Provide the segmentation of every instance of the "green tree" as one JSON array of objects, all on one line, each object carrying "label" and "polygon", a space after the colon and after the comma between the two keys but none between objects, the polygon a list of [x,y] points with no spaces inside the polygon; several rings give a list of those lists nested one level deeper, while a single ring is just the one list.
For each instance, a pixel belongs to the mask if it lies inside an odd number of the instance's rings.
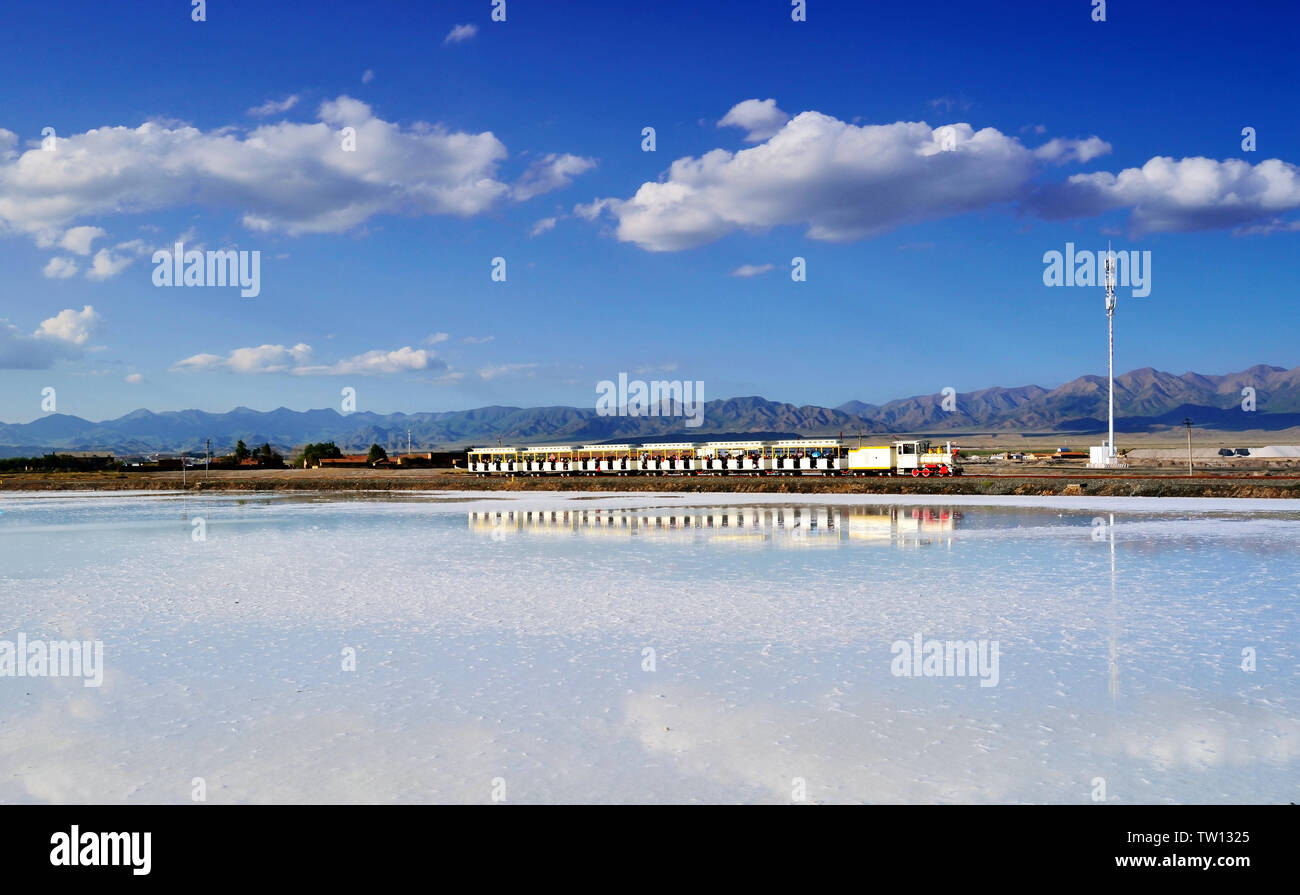
[{"label": "green tree", "polygon": [[294,466],[301,465],[305,468],[315,465],[321,458],[338,458],[342,456],[342,452],[333,441],[321,443],[310,443],[304,446],[298,457],[294,462]]},{"label": "green tree", "polygon": [[372,444],[368,453],[367,462],[372,465],[379,461],[387,458],[387,454],[384,448],[377,444]]},{"label": "green tree", "polygon": [[250,456],[250,452],[247,446],[242,440],[238,440],[235,448],[234,455],[236,461],[241,462]]}]

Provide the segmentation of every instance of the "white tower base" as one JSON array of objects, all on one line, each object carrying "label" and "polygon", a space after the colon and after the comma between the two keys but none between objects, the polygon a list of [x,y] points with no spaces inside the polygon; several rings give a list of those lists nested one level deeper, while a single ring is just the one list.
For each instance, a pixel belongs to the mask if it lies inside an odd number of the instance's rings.
[{"label": "white tower base", "polygon": [[1126,468],[1128,464],[1122,463],[1110,445],[1105,444],[1098,446],[1090,446],[1088,468]]}]

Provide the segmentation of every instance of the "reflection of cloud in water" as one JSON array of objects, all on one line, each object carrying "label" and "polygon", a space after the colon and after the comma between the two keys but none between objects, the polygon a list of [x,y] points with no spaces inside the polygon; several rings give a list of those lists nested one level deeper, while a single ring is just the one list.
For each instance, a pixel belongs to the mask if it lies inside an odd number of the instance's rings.
[{"label": "reflection of cloud in water", "polygon": [[[1093,539],[1092,514],[970,508],[944,516],[946,506],[776,499],[644,509],[645,496],[584,501],[555,497],[529,521],[525,502],[482,498],[469,505],[195,502],[188,512],[208,520],[208,542],[195,544],[174,500],[37,502],[0,543],[0,630],[47,638],[104,639],[107,669],[100,691],[69,680],[0,680],[8,715],[0,731],[0,801],[188,802],[192,777],[205,777],[211,802],[486,802],[493,776],[506,778],[509,801],[790,801],[792,778],[805,778],[810,802],[1087,801],[1097,775],[1115,801],[1294,801],[1300,750],[1294,599],[1296,518],[1136,518],[1119,514],[1104,543]],[[916,632],[942,639],[998,639],[1002,650],[1000,685],[983,691],[970,681],[891,678],[889,643]],[[359,646],[359,672],[339,675],[339,648]],[[1260,671],[1250,676],[1238,668],[1242,646],[1259,648]],[[653,677],[639,669],[645,645],[660,654]],[[1112,597],[1110,534],[1116,539],[1115,591]],[[516,506],[514,528],[493,522]],[[895,549],[928,542],[953,549]]]},{"label": "reflection of cloud in water", "polygon": [[[663,694],[645,691],[627,696],[625,710],[629,727],[650,753],[672,756],[683,775],[721,779],[765,793],[771,799],[789,802],[793,777],[806,778],[809,801],[887,803],[1090,802],[1092,776],[1108,778],[1110,799],[1121,802],[1270,800],[1295,797],[1294,766],[1300,754],[1300,722],[1243,705],[1223,704],[1212,719],[1186,720],[1204,713],[1198,700],[1176,698],[1145,706],[1139,719],[1121,719],[1108,712],[996,713],[994,721],[948,710],[906,710],[872,698],[844,704],[828,696],[816,705],[804,703],[725,708],[707,694],[685,690]],[[1284,784],[1278,792],[1256,790],[1261,764],[1266,775]],[[1100,734],[1105,746],[1101,754],[1090,753],[1090,742]]]}]

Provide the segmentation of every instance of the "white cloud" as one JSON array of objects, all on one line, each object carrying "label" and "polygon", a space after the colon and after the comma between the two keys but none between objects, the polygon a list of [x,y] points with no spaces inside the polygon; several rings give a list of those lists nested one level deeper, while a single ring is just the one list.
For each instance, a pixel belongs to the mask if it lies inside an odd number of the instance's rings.
[{"label": "white cloud", "polygon": [[1086,163],[1092,159],[1110,153],[1112,149],[1111,144],[1094,136],[1083,140],[1055,138],[1033,150],[1035,157],[1058,164],[1070,162]]},{"label": "white cloud", "polygon": [[90,254],[92,244],[95,239],[106,237],[107,233],[101,228],[93,226],[80,226],[69,229],[65,232],[60,240],[59,245],[66,250],[85,256]]},{"label": "white cloud", "polygon": [[73,259],[64,257],[52,257],[42,271],[43,276],[54,279],[66,279],[76,275],[79,269],[77,262]]},{"label": "white cloud", "polygon": [[450,340],[450,334],[443,332],[436,332],[424,340],[426,344],[437,344]]},{"label": "white cloud", "polygon": [[430,352],[406,346],[394,351],[373,350],[326,366],[299,367],[293,371],[295,375],[363,375],[388,374],[427,369],[445,369],[446,364]]},{"label": "white cloud", "polygon": [[551,153],[529,166],[512,188],[512,197],[518,201],[524,201],[538,195],[560,189],[571,185],[573,177],[588,171],[596,165],[595,160],[568,154],[559,154]]},{"label": "white cloud", "polygon": [[431,352],[407,346],[394,351],[374,350],[330,364],[310,364],[312,350],[309,345],[300,343],[291,347],[275,344],[236,349],[225,356],[207,353],[194,355],[177,362],[172,369],[179,371],[225,371],[243,374],[287,373],[294,375],[365,375],[388,374],[427,369],[446,369],[446,364]]},{"label": "white cloud", "polygon": [[153,249],[141,239],[135,239],[119,243],[113,247],[118,250],[129,252],[134,255],[138,256],[152,253]]},{"label": "white cloud", "polygon": [[1300,209],[1300,167],[1277,159],[1264,160],[1254,165],[1238,159],[1220,161],[1201,157],[1183,158],[1155,157],[1140,168],[1128,168],[1117,174],[1103,172],[1073,175],[1067,182],[1043,186],[1029,205],[1040,216],[1057,219],[1094,216],[1114,209],[1131,208],[1130,229],[1136,234],[1241,227],[1256,232],[1288,228],[1288,222],[1277,219],[1279,214]]},{"label": "white cloud", "polygon": [[774,136],[790,120],[790,116],[777,107],[775,99],[761,100],[754,99],[746,100],[733,106],[718,123],[718,127],[738,127],[747,131],[744,141],[751,142],[760,142]]},{"label": "white cloud", "polygon": [[534,237],[550,231],[554,229],[557,223],[557,217],[550,217],[538,220],[533,226],[531,230],[530,235]]},{"label": "white cloud", "polygon": [[[1286,221],[1279,218],[1275,218],[1265,222],[1237,228],[1232,233],[1237,236],[1258,235],[1265,235],[1277,232],[1291,232],[1300,231],[1300,220]],[[1101,228],[1104,233],[1105,228]]]},{"label": "white cloud", "polygon": [[[1090,158],[1110,147],[1098,139],[1059,142],[1041,155],[992,127],[976,131],[967,123],[954,123],[936,129],[921,121],[857,126],[818,112],[802,112],[760,145],[734,153],[720,149],[674,161],[665,179],[644,183],[630,199],[602,198],[574,208],[575,214],[591,220],[607,212],[617,220],[616,237],[651,251],[674,251],[702,245],[739,230],[759,232],[780,226],[802,226],[810,239],[844,242],[875,236],[908,223],[953,216],[1025,199],[1045,162]],[[763,124],[756,112],[768,108],[741,103],[727,115],[743,127]],[[779,116],[770,115],[769,129]]]},{"label": "white cloud", "polygon": [[476,24],[455,25],[444,39],[444,44],[451,44],[460,43],[470,39],[476,35],[479,29]]},{"label": "white cloud", "polygon": [[299,97],[296,93],[280,101],[269,100],[258,106],[248,109],[249,114],[258,117],[266,117],[287,111],[295,106],[299,102]]},{"label": "white cloud", "polygon": [[634,368],[632,372],[636,375],[643,375],[664,374],[677,371],[679,365],[675,362],[667,362],[669,363],[644,365]]},{"label": "white cloud", "polygon": [[774,269],[775,265],[769,263],[760,265],[742,265],[731,272],[731,276],[743,278],[748,278],[760,275],[769,272]]},{"label": "white cloud", "polygon": [[929,100],[929,105],[935,109],[943,109],[946,113],[955,108],[965,111],[970,109],[972,104],[968,101],[964,99],[945,96]]},{"label": "white cloud", "polygon": [[615,209],[620,205],[617,199],[595,199],[591,203],[574,205],[573,213],[584,220],[595,221],[605,210]]},{"label": "white cloud", "polygon": [[36,332],[34,337],[52,339],[82,346],[88,339],[91,332],[100,320],[99,316],[90,305],[86,305],[81,312],[70,309],[65,309],[55,316],[42,321]]},{"label": "white cloud", "polygon": [[[497,168],[507,157],[506,148],[492,132],[463,133],[420,122],[406,127],[377,118],[367,104],[346,96],[321,104],[316,123],[276,122],[247,128],[223,127],[208,131],[181,124],[149,122],[137,127],[108,126],[60,137],[58,152],[0,153],[0,229],[21,232],[52,244],[52,236],[78,218],[154,211],[192,205],[237,211],[248,228],[290,233],[345,232],[380,214],[475,216],[512,193],[512,187],[498,178]],[[572,174],[591,165],[575,156],[551,155],[529,172],[515,188],[516,199],[567,185]],[[355,152],[343,151],[340,130],[355,127]]]},{"label": "white cloud", "polygon": [[17,157],[17,152],[14,150],[18,143],[18,136],[13,132],[0,127],[0,159],[7,160],[11,160]]},{"label": "white cloud", "polygon": [[465,344],[484,344],[493,341],[495,337],[490,335],[489,336],[477,337],[464,337],[461,341]]},{"label": "white cloud", "polygon": [[50,368],[56,360],[70,355],[69,346],[54,342],[39,340],[23,334],[17,328],[8,322],[0,321],[0,369],[10,369],[33,370]]},{"label": "white cloud", "polygon": [[[617,237],[652,251],[672,251],[703,245],[737,230],[760,231],[783,225],[803,225],[809,238],[830,241],[849,241],[879,234],[906,223],[959,214],[1020,197],[1040,165],[1028,148],[991,128],[975,132],[966,124],[953,124],[942,134],[923,122],[901,122],[879,126],[855,126],[816,112],[803,112],[765,143],[736,153],[718,149],[697,158],[680,158],[671,165],[667,180],[644,183],[629,200],[601,199],[578,212],[608,211],[618,220]],[[953,141],[953,151],[942,151],[940,140],[947,133]]]},{"label": "white cloud", "polygon": [[125,377],[124,381],[130,384],[141,384],[144,380],[143,375],[138,373],[131,373]]},{"label": "white cloud", "polygon": [[172,369],[183,371],[200,371],[223,370],[243,374],[286,373],[307,361],[311,354],[310,346],[300,343],[291,347],[268,344],[260,346],[236,349],[225,356],[210,354],[197,354],[176,363]]},{"label": "white cloud", "polygon": [[87,278],[97,280],[104,280],[115,276],[131,264],[134,258],[114,256],[108,249],[100,249],[94,256],[91,267],[86,273]]},{"label": "white cloud", "polygon": [[542,365],[538,363],[508,363],[481,368],[478,372],[481,378],[488,381],[517,373],[529,373]]},{"label": "white cloud", "polygon": [[16,327],[6,321],[0,321],[0,369],[47,369],[60,359],[77,357],[82,353],[84,344],[101,318],[88,304],[79,312],[72,309],[63,310],[55,316],[44,320],[32,335],[25,335]]},{"label": "white cloud", "polygon": [[373,70],[368,69],[361,75],[361,81],[363,84],[367,84],[374,80],[375,76]]}]

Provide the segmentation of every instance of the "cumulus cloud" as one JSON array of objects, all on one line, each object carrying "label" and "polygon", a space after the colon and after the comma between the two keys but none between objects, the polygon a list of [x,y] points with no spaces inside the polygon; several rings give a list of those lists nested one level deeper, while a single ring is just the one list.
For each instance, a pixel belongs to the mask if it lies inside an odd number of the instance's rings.
[{"label": "cumulus cloud", "polygon": [[718,127],[738,127],[747,131],[744,141],[751,142],[760,142],[773,136],[790,120],[790,116],[777,107],[775,99],[761,100],[754,99],[746,100],[733,106],[718,123]]},{"label": "cumulus cloud", "polygon": [[[1006,205],[1048,219],[1086,218],[1115,210],[1130,209],[1130,230],[1135,234],[1229,228],[1242,235],[1298,230],[1300,223],[1285,216],[1300,209],[1300,167],[1277,159],[1261,161],[1155,157],[1139,168],[1074,175],[1061,182],[1039,184],[1039,176],[1049,165],[1086,164],[1111,152],[1110,144],[1098,137],[1054,138],[1033,149],[991,127],[976,131],[964,122],[933,128],[921,121],[859,126],[810,110],[787,121],[773,100],[748,100],[733,107],[719,124],[743,127],[760,144],[734,153],[720,149],[674,161],[663,179],[642,184],[630,198],[603,197],[573,207],[575,216],[588,220],[612,217],[617,238],[652,251],[675,251],[699,246],[738,231],[761,232],[779,226],[802,226],[810,239],[843,242],[875,236],[903,225]],[[1041,125],[1026,130],[1041,134]]]},{"label": "cumulus cloud", "polygon": [[85,256],[90,254],[93,241],[107,236],[106,230],[93,226],[80,226],[71,228],[64,233],[59,242],[60,247],[77,254]]},{"label": "cumulus cloud", "polygon": [[128,257],[115,256],[107,249],[100,249],[93,258],[91,267],[86,274],[87,279],[104,280],[115,276],[132,263],[133,259]]},{"label": "cumulus cloud", "polygon": [[43,276],[54,279],[66,279],[76,275],[79,269],[77,262],[73,259],[64,257],[52,257],[42,271]]},{"label": "cumulus cloud", "polygon": [[774,265],[768,262],[767,264],[755,265],[748,264],[742,265],[731,272],[731,276],[742,278],[748,278],[760,275],[769,272],[774,269]]},{"label": "cumulus cloud", "polygon": [[571,185],[573,177],[588,171],[596,165],[596,160],[569,154],[556,154],[552,153],[530,165],[513,187],[511,196],[518,201],[524,201],[538,195],[560,189]]},{"label": "cumulus cloud", "polygon": [[436,332],[425,339],[425,344],[438,344],[450,340],[450,334],[443,332]]},{"label": "cumulus cloud", "polygon": [[58,360],[78,356],[100,318],[91,305],[87,305],[79,312],[73,309],[67,309],[43,321],[32,335],[25,335],[17,327],[6,321],[0,321],[0,369],[48,369]]},{"label": "cumulus cloud", "polygon": [[588,219],[609,212],[617,220],[616,237],[652,251],[671,251],[700,246],[738,230],[759,231],[782,225],[802,225],[811,239],[842,242],[873,236],[908,223],[956,215],[1022,198],[1043,162],[1017,140],[989,127],[976,132],[964,122],[934,129],[924,122],[898,122],[887,125],[856,126],[817,112],[804,112],[789,121],[776,135],[757,146],[734,153],[719,148],[699,157],[677,159],[664,180],[644,183],[629,200],[605,198],[574,210]]},{"label": "cumulus cloud", "polygon": [[[406,127],[378,118],[367,104],[345,95],[320,105],[315,123],[272,122],[248,129],[224,127],[206,131],[188,125],[150,121],[137,127],[110,126],[60,137],[58,152],[4,150],[15,141],[0,139],[0,230],[26,233],[47,244],[77,218],[153,211],[191,205],[235,209],[250,229],[294,233],[345,232],[380,214],[475,216],[513,192],[510,185],[498,178],[498,168],[507,157],[506,147],[492,132],[464,133],[421,122]],[[514,187],[514,198],[523,199],[570,183],[569,178],[594,164],[575,156],[550,154]],[[345,127],[355,128],[355,151],[344,151],[340,132]]]},{"label": "cumulus cloud", "polygon": [[265,117],[287,111],[295,106],[299,102],[299,97],[296,93],[280,101],[269,100],[258,106],[253,107],[248,110],[249,114],[258,117]]},{"label": "cumulus cloud", "polygon": [[303,343],[291,347],[275,344],[235,349],[227,355],[197,354],[177,362],[172,368],[177,371],[223,371],[244,374],[288,373],[294,375],[366,375],[389,374],[415,370],[446,369],[446,364],[431,352],[406,346],[394,351],[374,350],[330,364],[311,364],[312,347]]},{"label": "cumulus cloud", "polygon": [[534,237],[553,230],[557,224],[557,217],[549,217],[538,220],[533,226],[529,234]]},{"label": "cumulus cloud", "polygon": [[55,340],[82,346],[89,338],[91,332],[100,320],[99,316],[90,305],[86,305],[80,312],[67,308],[54,317],[42,321],[36,332],[35,337]]},{"label": "cumulus cloud", "polygon": [[1185,158],[1155,157],[1140,168],[1128,168],[1117,174],[1103,172],[1073,175],[1066,182],[1042,186],[1028,206],[1040,216],[1051,219],[1090,217],[1116,209],[1131,208],[1129,227],[1137,235],[1154,232],[1187,231],[1239,227],[1258,233],[1289,228],[1289,222],[1278,219],[1279,214],[1300,209],[1300,168],[1275,158],[1254,164],[1235,159],[1221,161],[1200,157]]},{"label": "cumulus cloud", "polygon": [[460,43],[468,40],[475,36],[479,30],[477,24],[464,24],[454,26],[444,39],[444,44],[451,44]]},{"label": "cumulus cloud", "polygon": [[144,380],[143,375],[138,373],[132,373],[125,376],[124,381],[130,384],[141,384]]}]

